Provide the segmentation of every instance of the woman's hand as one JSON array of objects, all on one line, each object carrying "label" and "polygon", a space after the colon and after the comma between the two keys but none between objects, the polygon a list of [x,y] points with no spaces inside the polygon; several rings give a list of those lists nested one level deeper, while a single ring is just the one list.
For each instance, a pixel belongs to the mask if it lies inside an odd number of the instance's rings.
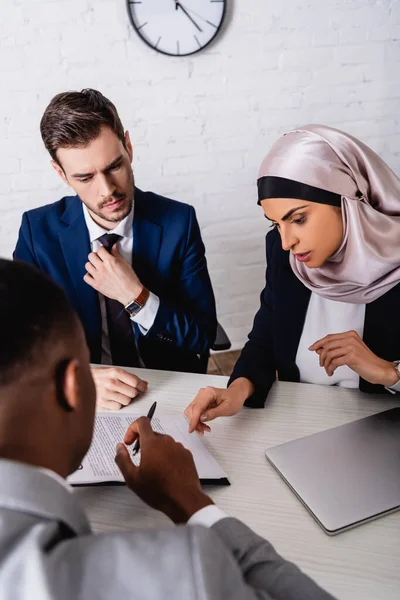
[{"label": "woman's hand", "polygon": [[398,382],[398,377],[393,363],[382,359],[375,355],[366,345],[360,337],[355,331],[350,331],[338,334],[331,334],[315,342],[308,350],[315,351],[319,356],[319,362],[321,367],[325,368],[327,375],[332,376],[337,367],[347,365],[361,377],[372,384],[379,384],[390,387]]},{"label": "woman's hand", "polygon": [[200,390],[194,399],[184,412],[189,421],[189,432],[197,431],[200,435],[204,435],[204,431],[211,431],[211,428],[205,423],[221,416],[231,416],[237,413],[242,407],[245,401],[254,392],[254,387],[252,383],[245,378],[237,378],[228,389],[222,388],[207,387]]}]

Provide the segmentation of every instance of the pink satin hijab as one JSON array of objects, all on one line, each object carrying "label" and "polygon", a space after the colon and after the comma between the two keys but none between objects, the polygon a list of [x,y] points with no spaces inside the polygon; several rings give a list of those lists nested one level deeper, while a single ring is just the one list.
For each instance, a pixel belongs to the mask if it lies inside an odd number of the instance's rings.
[{"label": "pink satin hijab", "polygon": [[400,282],[400,180],[382,159],[367,146],[355,138],[341,131],[321,125],[308,125],[289,132],[279,139],[273,146],[260,167],[259,178],[272,176],[288,179],[341,195],[341,200],[344,235],[342,244],[333,256],[319,268],[311,269],[300,263],[290,254],[291,267],[296,276],[313,292],[327,299],[358,304],[368,304],[383,295]]}]

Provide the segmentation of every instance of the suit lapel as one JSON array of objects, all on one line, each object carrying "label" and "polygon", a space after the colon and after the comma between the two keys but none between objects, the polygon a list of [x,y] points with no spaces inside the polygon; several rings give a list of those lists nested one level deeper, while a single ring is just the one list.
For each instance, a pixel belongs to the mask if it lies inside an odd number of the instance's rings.
[{"label": "suit lapel", "polygon": [[89,254],[91,250],[88,232],[83,214],[80,198],[76,197],[71,199],[68,207],[63,216],[63,220],[66,226],[59,234],[60,243],[76,298],[76,305],[87,335],[89,345],[93,353],[94,348],[101,348],[101,320],[98,296],[97,292],[82,279],[86,273],[85,265]]},{"label": "suit lapel", "polygon": [[139,278],[146,287],[153,287],[154,282],[150,280],[151,274],[157,272],[157,266],[159,258],[162,236],[162,226],[156,221],[156,216],[152,214],[151,207],[144,197],[144,193],[135,188],[135,209],[133,223],[133,238],[132,261],[132,266]]},{"label": "suit lapel", "polygon": [[309,289],[304,286],[294,274],[290,266],[289,262],[288,255],[284,261],[279,260],[280,267],[277,271],[278,290],[277,299],[277,338],[280,348],[279,355],[285,357],[288,362],[294,364],[298,348],[304,325],[311,293]]},{"label": "suit lapel", "polygon": [[380,357],[386,360],[392,361],[400,359],[398,347],[399,345],[400,327],[396,318],[398,312],[400,292],[400,283],[378,299],[366,305],[366,310],[363,337],[363,340],[370,350]]}]

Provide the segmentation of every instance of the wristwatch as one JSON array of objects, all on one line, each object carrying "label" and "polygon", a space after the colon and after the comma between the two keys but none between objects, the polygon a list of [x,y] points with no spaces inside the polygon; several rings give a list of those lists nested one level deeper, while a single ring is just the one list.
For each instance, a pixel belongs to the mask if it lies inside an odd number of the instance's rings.
[{"label": "wristwatch", "polygon": [[399,380],[400,380],[400,360],[395,360],[393,364]]},{"label": "wristwatch", "polygon": [[393,361],[393,363],[398,379],[396,383],[389,387],[390,386],[385,386],[385,389],[393,394],[393,393],[400,392],[400,360],[395,360],[397,361]]},{"label": "wristwatch", "polygon": [[137,298],[129,303],[124,307],[126,311],[132,317],[136,315],[143,307],[146,303],[149,297],[150,293],[147,288],[143,287],[142,291]]}]

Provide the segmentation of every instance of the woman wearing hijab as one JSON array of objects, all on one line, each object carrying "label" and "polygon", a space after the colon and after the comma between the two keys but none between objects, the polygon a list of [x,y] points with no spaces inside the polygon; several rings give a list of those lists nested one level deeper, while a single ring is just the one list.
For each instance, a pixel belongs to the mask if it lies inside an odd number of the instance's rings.
[{"label": "woman wearing hijab", "polygon": [[267,264],[266,283],[249,338],[235,366],[227,389],[209,388],[202,389],[185,411],[190,421],[190,429],[202,433],[211,429],[204,423],[217,417],[235,414],[243,405],[262,408],[277,374],[279,380],[356,388],[369,393],[395,393],[400,387],[400,181],[390,169],[370,148],[346,133],[320,125],[310,125],[291,131],[277,141],[261,165],[258,182],[258,199],[273,229],[266,237]]}]

